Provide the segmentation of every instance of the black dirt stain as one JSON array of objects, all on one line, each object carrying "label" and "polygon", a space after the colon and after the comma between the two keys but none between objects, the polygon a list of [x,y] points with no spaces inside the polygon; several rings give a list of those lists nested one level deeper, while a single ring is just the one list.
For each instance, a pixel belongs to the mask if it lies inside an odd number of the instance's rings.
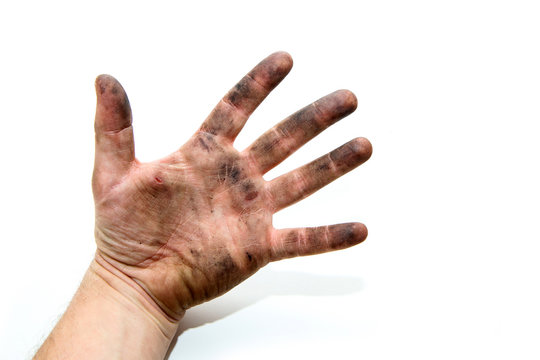
[{"label": "black dirt stain", "polygon": [[227,253],[223,258],[216,263],[218,274],[221,279],[226,278],[228,278],[233,271],[237,270],[237,266],[234,262],[231,256]]},{"label": "black dirt stain", "polygon": [[[341,248],[350,246],[358,243],[358,235],[356,226],[352,223],[347,224],[335,225],[334,229],[338,230],[336,233],[335,238],[331,242],[332,248]],[[332,229],[332,227],[329,228]]]},{"label": "black dirt stain", "polygon": [[283,256],[287,257],[291,257],[299,255],[298,254],[298,240],[299,242],[298,233],[295,231],[292,231],[288,232],[283,241]]},{"label": "black dirt stain", "polygon": [[251,89],[248,83],[252,80],[247,77],[242,78],[229,93],[227,97],[228,101],[236,106],[240,103],[243,99],[248,98],[251,92]]},{"label": "black dirt stain", "polygon": [[246,195],[245,196],[245,200],[248,201],[255,199],[258,195],[258,191],[256,189],[255,185],[251,180],[247,180],[242,183],[241,187],[242,193],[243,191]]},{"label": "black dirt stain", "polygon": [[226,182],[226,181],[232,184],[236,184],[245,177],[242,170],[238,165],[236,160],[227,160],[223,163],[222,163],[218,171],[218,181],[222,183]]},{"label": "black dirt stain", "polygon": [[345,144],[330,152],[328,156],[332,160],[338,170],[349,165],[357,163],[362,160],[366,158],[366,154],[358,143],[354,141],[350,141]]},{"label": "black dirt stain", "polygon": [[204,140],[200,137],[198,139],[200,144],[204,149],[205,150],[208,152],[210,151],[210,148],[209,147]]},{"label": "black dirt stain", "polygon": [[201,131],[215,135],[218,133],[221,128],[220,126],[216,126],[215,124],[209,125],[211,124],[203,124],[200,129],[200,131]]},{"label": "black dirt stain", "polygon": [[[276,126],[275,130],[267,133],[258,140],[256,142],[252,148],[252,150],[258,153],[272,155],[276,150],[277,145],[285,138],[290,137],[299,132],[303,133],[302,137],[312,137],[322,131],[322,127],[313,121],[315,115],[313,105],[309,105],[293,114],[287,119]],[[289,153],[293,151],[292,149],[288,149]]]},{"label": "black dirt stain", "polygon": [[189,197],[189,201],[191,205],[191,210],[196,213],[198,210],[197,204],[193,196],[192,195]]},{"label": "black dirt stain", "polygon": [[349,224],[345,225],[341,235],[343,239],[347,241],[348,242],[350,242],[356,238],[356,228],[354,224]]},{"label": "black dirt stain", "polygon": [[246,192],[250,192],[254,190],[255,189],[255,185],[254,184],[251,180],[246,180],[248,181],[243,182],[242,187],[242,191]]},{"label": "black dirt stain", "polygon": [[246,256],[247,256],[249,262],[251,262],[253,260],[252,255],[248,252],[246,252]]},{"label": "black dirt stain", "polygon": [[317,169],[319,171],[329,170],[330,168],[330,166],[328,162],[324,162],[320,164],[318,164]]},{"label": "black dirt stain", "polygon": [[282,139],[282,137],[275,134],[267,134],[256,141],[252,148],[252,151],[264,154],[272,154],[276,146]]},{"label": "black dirt stain", "polygon": [[306,241],[307,245],[311,252],[312,251],[316,251],[321,250],[324,248],[322,239],[325,228],[318,227],[316,228],[307,228],[306,231]]},{"label": "black dirt stain", "polygon": [[[123,119],[130,119],[131,117],[131,112],[130,103],[128,97],[124,93],[124,97],[117,99],[120,101],[115,101],[114,103],[114,107],[112,110],[117,114]],[[126,123],[122,125],[122,129],[130,125],[130,123]],[[111,91],[113,94],[117,94],[115,92]]]},{"label": "black dirt stain", "polygon": [[230,171],[229,176],[231,178],[231,182],[233,183],[237,183],[239,179],[240,174],[240,170],[237,166],[233,166]]},{"label": "black dirt stain", "polygon": [[351,114],[355,109],[350,106],[346,105],[339,105],[334,108],[335,113],[334,118],[343,118]]},{"label": "black dirt stain", "polygon": [[296,244],[298,240],[297,232],[295,231],[290,231],[285,238],[284,242],[286,243],[284,244]]},{"label": "black dirt stain", "polygon": [[228,107],[217,106],[212,112],[202,125],[200,129],[203,133],[208,133],[205,135],[215,135],[219,133],[226,132],[226,130],[231,124],[233,111],[235,110]]},{"label": "black dirt stain", "polygon": [[[308,228],[306,232],[306,243],[307,243],[311,253],[318,253],[327,251],[331,249],[334,250],[346,248],[358,243],[359,234],[356,225],[353,223],[345,223],[343,224],[331,225],[327,227]],[[328,244],[323,240],[325,237],[328,230]]]},{"label": "black dirt stain", "polygon": [[313,105],[310,105],[298,111],[292,115],[285,121],[277,127],[282,133],[289,134],[301,128],[305,131],[309,129],[311,121],[314,117]]},{"label": "black dirt stain", "polygon": [[199,132],[198,132],[196,136],[195,145],[201,148],[207,152],[212,152],[216,151],[219,152],[223,152],[223,148],[216,139],[216,135],[212,132],[206,131],[201,128]]}]

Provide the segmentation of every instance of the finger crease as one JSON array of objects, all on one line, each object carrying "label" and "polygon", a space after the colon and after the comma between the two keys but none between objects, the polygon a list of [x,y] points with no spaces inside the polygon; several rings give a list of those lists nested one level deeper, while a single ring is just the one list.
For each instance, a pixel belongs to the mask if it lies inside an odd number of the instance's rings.
[{"label": "finger crease", "polygon": [[226,98],[222,98],[221,101],[225,104],[232,108],[239,113],[240,113],[240,115],[247,119],[249,116],[249,114],[243,109]]},{"label": "finger crease", "polygon": [[267,92],[269,93],[269,92],[273,89],[269,88],[262,83],[256,80],[252,75],[248,74],[245,76],[250,79],[256,84]]},{"label": "finger crease", "polygon": [[115,130],[101,130],[95,132],[100,135],[113,136],[119,134],[128,130],[132,130],[132,125],[130,125],[126,127],[121,129]]},{"label": "finger crease", "polygon": [[316,101],[312,103],[313,108],[315,111],[316,115],[314,116],[314,120],[317,125],[322,126],[321,123],[321,119],[324,119],[324,114],[319,105],[318,106],[318,101]]},{"label": "finger crease", "polygon": [[327,247],[327,248],[331,248],[330,239],[330,230],[328,226],[325,226],[324,236]]}]

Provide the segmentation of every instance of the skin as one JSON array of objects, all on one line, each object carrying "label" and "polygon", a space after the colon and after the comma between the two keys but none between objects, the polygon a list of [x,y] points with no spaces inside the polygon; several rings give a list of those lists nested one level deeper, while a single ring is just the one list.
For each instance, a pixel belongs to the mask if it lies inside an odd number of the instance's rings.
[{"label": "skin", "polygon": [[[220,101],[195,134],[177,151],[157,161],[141,164],[135,156],[131,110],[126,93],[118,81],[105,74],[96,79],[97,106],[95,123],[96,141],[95,169],[92,182],[96,209],[95,234],[97,249],[89,276],[106,289],[113,288],[115,293],[123,293],[146,311],[166,336],[182,317],[186,309],[221,295],[247,278],[269,262],[302,255],[310,255],[350,247],[363,241],[367,235],[366,227],[358,222],[310,228],[276,229],[272,226],[272,214],[306,197],[369,159],[373,148],[367,139],[356,138],[316,160],[270,181],[264,180],[262,176],[315,136],[356,109],[357,100],[349,90],[339,90],[320,99],[291,115],[263,134],[242,152],[234,148],[233,143],[249,116],[290,71],[293,61],[287,53],[279,52],[267,57],[245,76]],[[81,295],[82,302],[94,299],[90,295]],[[159,358],[159,351],[147,358]],[[96,299],[96,311],[102,311]],[[56,341],[62,341],[62,335],[57,335]]]}]

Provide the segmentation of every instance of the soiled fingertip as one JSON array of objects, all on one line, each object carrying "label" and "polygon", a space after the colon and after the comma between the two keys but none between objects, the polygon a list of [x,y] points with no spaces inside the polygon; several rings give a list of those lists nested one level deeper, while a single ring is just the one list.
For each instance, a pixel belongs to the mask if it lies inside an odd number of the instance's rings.
[{"label": "soiled fingertip", "polygon": [[373,151],[373,148],[371,142],[367,139],[363,137],[357,137],[350,142],[350,144],[354,152],[362,161],[363,162],[367,161],[371,156]]},{"label": "soiled fingertip", "polygon": [[102,74],[98,76],[97,76],[95,80],[95,87],[97,95],[103,95],[111,85],[111,83],[118,82],[111,76],[106,74]]},{"label": "soiled fingertip", "polygon": [[96,94],[99,96],[110,95],[116,96],[121,98],[125,97],[125,90],[117,79],[110,75],[106,74],[101,74],[96,78],[95,83]]},{"label": "soiled fingertip", "polygon": [[101,74],[97,76],[95,81],[97,82],[95,83],[99,83],[107,81],[117,81],[112,75],[106,74]]},{"label": "soiled fingertip", "polygon": [[276,63],[280,69],[289,71],[292,67],[293,65],[293,61],[292,57],[288,52],[282,51],[277,51],[270,55],[269,58],[271,58],[275,59]]},{"label": "soiled fingertip", "polygon": [[335,92],[336,95],[338,95],[343,105],[342,106],[347,108],[350,112],[350,113],[354,112],[357,108],[358,104],[358,100],[354,93],[351,91],[347,89],[340,89]]},{"label": "soiled fingertip", "polygon": [[367,238],[368,232],[367,227],[362,223],[351,223],[351,233],[353,234],[351,238],[352,242],[351,245],[359,244],[359,243],[363,242]]},{"label": "soiled fingertip", "polygon": [[290,71],[293,65],[293,61],[291,56],[288,53],[280,51],[270,55],[260,63],[261,69],[265,69],[263,71],[253,75],[256,77],[261,77],[262,83],[270,89],[272,89],[280,83],[283,79]]},{"label": "soiled fingertip", "polygon": [[358,244],[362,242],[366,239],[368,234],[367,229],[365,225],[361,223],[343,223],[329,226],[329,229],[332,234],[332,241],[329,242],[330,248],[329,250],[336,250],[345,249]]},{"label": "soiled fingertip", "polygon": [[119,131],[131,125],[131,110],[128,97],[124,89],[117,79],[110,75],[102,74],[97,77],[95,81],[95,87],[97,98],[97,103],[95,127],[97,131]]}]

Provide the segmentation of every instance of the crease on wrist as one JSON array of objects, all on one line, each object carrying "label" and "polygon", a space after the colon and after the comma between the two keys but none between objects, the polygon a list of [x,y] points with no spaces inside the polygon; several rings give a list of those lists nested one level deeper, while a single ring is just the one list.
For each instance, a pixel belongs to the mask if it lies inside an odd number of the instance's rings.
[{"label": "crease on wrist", "polygon": [[[171,330],[177,327],[180,319],[176,319],[166,313],[154,300],[141,285],[123,273],[117,268],[109,262],[97,251],[91,268],[94,273],[105,281],[108,285],[133,304],[144,312],[156,325],[165,337],[170,337]],[[126,288],[133,290],[128,293],[125,292]]]}]

